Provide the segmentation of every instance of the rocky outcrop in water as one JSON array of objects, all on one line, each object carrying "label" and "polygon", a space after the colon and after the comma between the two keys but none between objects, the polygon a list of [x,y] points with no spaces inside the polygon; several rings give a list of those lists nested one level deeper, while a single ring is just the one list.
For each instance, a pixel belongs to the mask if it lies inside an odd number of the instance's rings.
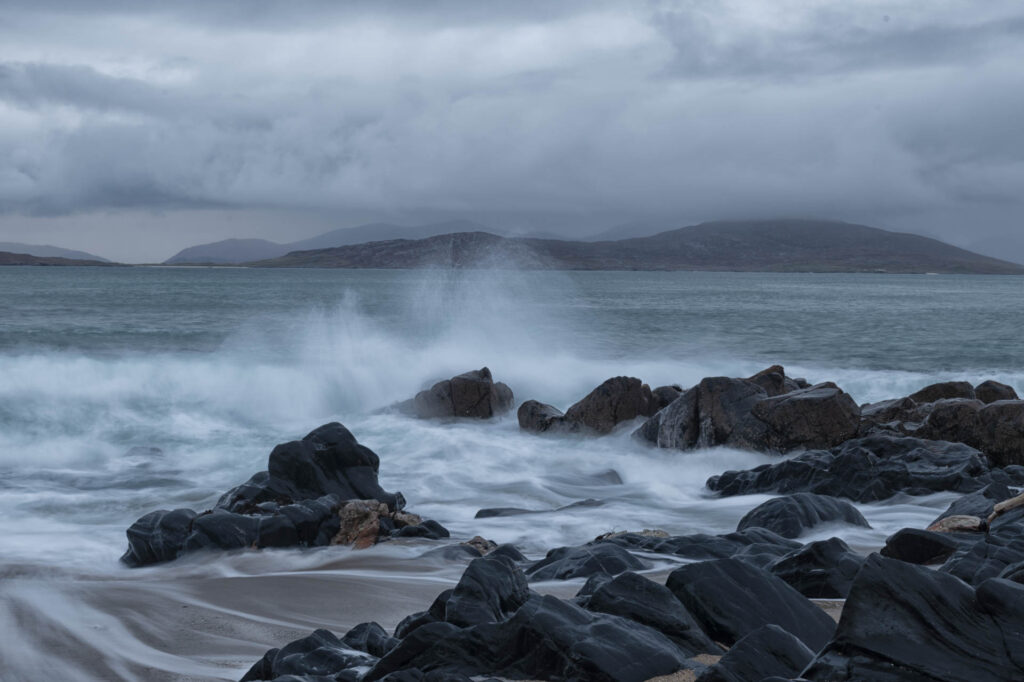
[{"label": "rocky outcrop in water", "polygon": [[848,502],[830,496],[801,492],[769,500],[754,508],[743,517],[738,524],[737,531],[755,527],[766,528],[785,538],[796,538],[818,525],[825,523],[842,523],[871,528],[862,514]]},{"label": "rocky outcrop in water", "polygon": [[412,405],[405,404],[400,407],[405,410],[411,410],[418,418],[468,418],[487,419],[510,411],[514,403],[513,393],[505,383],[494,382],[490,370],[485,367],[479,370],[470,371],[436,383],[429,389],[420,392],[412,399]]},{"label": "rocky outcrop in water", "polygon": [[277,445],[269,456],[268,469],[254,475],[250,480],[222,495],[214,509],[198,514],[190,509],[160,510],[144,515],[127,530],[129,548],[121,560],[132,567],[172,560],[193,551],[348,544],[361,548],[391,537],[448,538],[448,531],[435,521],[426,521],[403,510],[405,502],[400,493],[386,493],[378,483],[379,457],[337,422],[316,429],[301,440]]},{"label": "rocky outcrop in water", "polygon": [[592,435],[602,435],[610,433],[618,424],[654,414],[664,403],[673,399],[674,387],[660,387],[658,397],[654,395],[648,385],[634,377],[619,376],[608,379],[563,413],[555,407],[530,399],[521,405],[517,414],[520,426],[523,430],[540,433],[546,432],[581,433]]}]

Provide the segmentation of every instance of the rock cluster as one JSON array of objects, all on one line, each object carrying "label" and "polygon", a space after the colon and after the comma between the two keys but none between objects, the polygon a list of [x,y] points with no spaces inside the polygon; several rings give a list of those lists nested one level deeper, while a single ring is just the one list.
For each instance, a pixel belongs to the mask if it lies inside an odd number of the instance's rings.
[{"label": "rock cluster", "polygon": [[379,458],[373,451],[358,443],[353,435],[339,423],[327,423],[301,439],[276,446],[269,456],[268,468],[222,496],[213,510],[197,513],[190,509],[158,510],[141,517],[127,531],[129,546],[121,561],[133,567],[173,560],[184,554],[200,550],[228,550],[232,549],[350,544],[362,548],[389,537],[448,538],[448,531],[437,523],[403,511],[405,501],[400,493],[386,493],[378,483]]},{"label": "rock cluster", "polygon": [[420,392],[411,400],[398,406],[404,411],[411,412],[416,416],[423,419],[438,418],[470,418],[487,419],[510,411],[514,403],[513,391],[504,383],[494,382],[490,370],[486,367],[479,370],[470,371],[436,383],[429,389]]},{"label": "rock cluster", "polygon": [[652,391],[648,385],[634,377],[619,376],[608,379],[563,413],[555,407],[530,399],[521,405],[517,414],[520,426],[524,430],[540,433],[549,432],[599,434],[608,434],[620,423],[631,421],[639,417],[649,417],[678,396],[679,388],[672,386],[660,387]]}]

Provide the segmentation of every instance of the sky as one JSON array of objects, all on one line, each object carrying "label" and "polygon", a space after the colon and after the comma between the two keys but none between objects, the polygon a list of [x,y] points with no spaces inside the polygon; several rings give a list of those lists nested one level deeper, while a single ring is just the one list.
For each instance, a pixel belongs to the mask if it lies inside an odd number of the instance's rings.
[{"label": "sky", "polygon": [[925,235],[1024,262],[1024,4],[1017,0],[952,1],[680,0],[676,2],[476,2],[193,0],[4,0],[0,9],[0,240],[56,244],[127,262],[161,261],[185,246],[232,237],[258,237],[287,242],[341,227],[381,221],[415,224],[453,218],[470,219],[503,231],[581,235],[636,221],[673,227],[710,220],[797,217],[839,219]]}]

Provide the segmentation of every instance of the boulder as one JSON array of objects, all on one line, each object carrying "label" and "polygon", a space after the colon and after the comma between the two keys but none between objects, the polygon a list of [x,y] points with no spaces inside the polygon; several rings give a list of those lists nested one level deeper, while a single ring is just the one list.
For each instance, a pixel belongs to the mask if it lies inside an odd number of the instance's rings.
[{"label": "boulder", "polygon": [[989,532],[985,534],[955,534],[963,540],[940,568],[941,572],[948,573],[972,585],[978,585],[987,579],[997,577],[1009,566],[1024,561],[1024,508],[993,520],[989,525]]},{"label": "boulder", "polygon": [[1003,400],[1019,400],[1019,397],[1013,387],[993,380],[987,380],[974,387],[974,394],[977,399],[987,404]]},{"label": "boulder", "polygon": [[577,597],[582,606],[591,611],[620,616],[655,629],[674,641],[690,657],[700,653],[721,654],[722,650],[707,636],[689,613],[667,587],[632,572],[625,572],[612,579],[607,576],[596,576],[590,580]]},{"label": "boulder", "polygon": [[927,415],[917,433],[921,437],[946,440],[964,443],[983,451],[994,465],[1001,466],[1024,464],[1024,400],[1003,400],[986,404],[979,400],[956,399],[939,401],[930,406]]},{"label": "boulder", "polygon": [[966,381],[950,381],[929,385],[910,395],[909,398],[918,404],[931,403],[941,400],[962,398],[963,399],[972,399],[976,397],[974,387]]},{"label": "boulder", "polygon": [[777,396],[807,387],[801,385],[796,381],[787,377],[785,373],[784,368],[780,365],[774,365],[746,379],[746,380],[759,386],[771,397]]},{"label": "boulder", "polygon": [[526,573],[531,581],[562,580],[590,576],[601,573],[613,576],[626,571],[647,568],[647,564],[634,556],[620,546],[613,544],[597,543],[578,547],[563,547],[550,550],[544,558],[527,569]]},{"label": "boulder", "polygon": [[988,580],[975,590],[952,576],[892,559],[871,554],[855,579],[834,637],[801,675],[812,682],[896,681],[998,682],[1024,678],[1024,586],[1004,580]]},{"label": "boulder", "polygon": [[896,431],[902,431],[902,423],[913,420],[918,408],[918,404],[908,397],[894,399],[861,405],[862,433],[866,426],[887,426]]},{"label": "boulder", "polygon": [[517,418],[521,429],[537,433],[541,433],[549,431],[568,431],[563,412],[554,407],[535,400],[527,400],[519,408],[517,412]]},{"label": "boulder", "polygon": [[946,518],[954,516],[969,516],[978,517],[984,520],[993,512],[995,504],[1011,498],[1014,494],[1004,481],[991,483],[973,492],[964,495],[952,502],[946,510],[932,522],[932,526]]},{"label": "boulder", "polygon": [[484,623],[498,623],[508,618],[528,600],[530,592],[525,576],[511,559],[496,554],[472,560],[446,602],[444,620],[461,628]]},{"label": "boulder", "polygon": [[343,645],[353,650],[363,652],[378,658],[383,656],[397,645],[400,640],[391,636],[378,624],[373,622],[359,624],[347,632],[340,640]]},{"label": "boulder", "polygon": [[783,580],[754,566],[736,559],[720,559],[686,565],[672,572],[666,584],[712,639],[731,646],[750,633],[766,625],[776,625],[795,636],[813,651],[819,651],[831,637],[836,625],[831,618]]},{"label": "boulder", "polygon": [[652,396],[654,404],[653,411],[656,412],[666,407],[677,399],[683,393],[683,389],[678,385],[662,386],[652,389]]},{"label": "boulder", "polygon": [[880,554],[887,557],[914,564],[926,565],[931,564],[941,564],[956,552],[962,543],[955,534],[908,528],[904,528],[887,538],[885,546],[881,549]]},{"label": "boulder", "polygon": [[591,544],[612,544],[634,551],[671,555],[693,560],[704,560],[726,558],[736,558],[757,566],[763,567],[802,546],[799,542],[783,538],[770,530],[756,527],[723,535],[698,534],[671,536],[634,533],[615,534],[596,541]]},{"label": "boulder", "polygon": [[291,675],[298,676],[330,676],[338,672],[360,666],[372,665],[376,662],[376,658],[348,647],[334,635],[328,631],[320,629],[315,631],[307,637],[294,641],[279,649],[271,649],[242,677],[240,682],[251,682],[276,679]]},{"label": "boulder", "polygon": [[785,538],[796,538],[818,525],[825,523],[844,523],[862,527],[871,528],[861,513],[848,502],[834,497],[805,492],[800,492],[769,500],[759,505],[745,515],[738,524],[737,531],[742,531],[748,528],[757,527],[766,528]]},{"label": "boulder", "polygon": [[755,404],[751,415],[768,427],[768,433],[761,439],[752,439],[753,449],[786,452],[799,448],[826,448],[835,446],[856,436],[860,423],[860,408],[851,397],[833,384],[826,383],[768,398]]},{"label": "boulder", "polygon": [[787,679],[797,676],[814,658],[815,652],[811,650],[801,641],[780,627],[773,625],[766,625],[751,632],[742,638],[714,665],[710,667],[697,678],[697,682],[747,682],[775,676]]},{"label": "boulder", "polygon": [[649,387],[638,378],[620,376],[608,379],[567,410],[564,417],[566,422],[578,425],[599,434],[608,434],[619,423],[632,420],[640,416],[649,417],[657,411],[656,402]]},{"label": "boulder", "polygon": [[514,399],[511,389],[502,382],[494,382],[489,368],[485,367],[479,370],[471,371],[434,384],[431,388],[420,392],[413,399],[416,416],[420,418],[471,418],[486,419],[505,413],[512,409]]},{"label": "boulder", "polygon": [[853,581],[864,560],[863,556],[852,551],[846,543],[837,537],[822,541],[812,542],[789,553],[768,565],[767,570],[793,587],[806,597],[824,599],[846,598]]}]

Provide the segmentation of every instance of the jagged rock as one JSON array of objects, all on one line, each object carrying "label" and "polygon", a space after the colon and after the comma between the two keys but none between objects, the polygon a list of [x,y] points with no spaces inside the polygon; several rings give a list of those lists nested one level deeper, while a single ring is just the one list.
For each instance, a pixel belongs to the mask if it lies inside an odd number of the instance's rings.
[{"label": "jagged rock", "polygon": [[801,641],[780,627],[773,625],[767,625],[751,632],[739,640],[721,659],[698,677],[696,682],[747,682],[776,676],[788,679],[799,674],[814,658],[815,652],[811,650]]},{"label": "jagged rock", "polygon": [[671,573],[666,584],[707,633],[716,641],[732,646],[743,637],[765,625],[774,624],[798,638],[813,651],[818,651],[831,638],[835,625],[831,618],[792,587],[779,578],[745,562],[735,559],[720,559],[685,565]]},{"label": "jagged rock", "polygon": [[632,572],[625,572],[614,578],[603,575],[592,577],[576,597],[587,610],[624,617],[657,630],[671,639],[690,656],[701,653],[721,654],[722,650],[707,636],[689,613],[675,597],[668,588]]},{"label": "jagged rock", "polygon": [[846,543],[837,537],[827,540],[810,543],[776,560],[767,567],[768,571],[780,578],[809,598],[845,598],[856,575],[864,561],[864,557],[852,551]]},{"label": "jagged rock", "polygon": [[873,435],[851,440],[828,451],[811,451],[775,464],[763,465],[747,471],[729,471],[707,480],[707,487],[723,496],[771,492],[784,493],[804,491],[867,502],[886,499],[898,493],[919,495],[942,491],[973,492],[992,482],[1008,482],[1016,479],[1018,472],[990,468],[984,456],[972,447],[959,443],[926,440],[905,436]]},{"label": "jagged rock", "polygon": [[434,384],[430,389],[419,392],[414,399],[414,407],[417,418],[451,418],[455,417],[487,419],[511,410],[513,403],[513,395],[511,389],[502,382],[494,382],[489,368],[485,367],[479,370],[471,371]]},{"label": "jagged rock", "polygon": [[127,530],[129,548],[121,560],[132,567],[170,560],[192,551],[297,546],[322,546],[344,542],[364,547],[386,537],[448,537],[447,531],[439,524],[402,511],[404,500],[400,493],[387,493],[378,484],[379,457],[360,444],[343,425],[334,422],[316,429],[301,440],[276,446],[269,456],[267,471],[259,472],[243,484],[222,495],[215,508],[201,514],[186,509],[153,512],[142,517]]},{"label": "jagged rock", "polygon": [[587,577],[600,573],[615,575],[626,571],[647,568],[646,564],[619,546],[612,544],[600,543],[576,547],[563,547],[550,550],[544,558],[527,569],[526,573],[531,581],[556,580],[564,580],[581,577]]},{"label": "jagged rock", "polygon": [[586,396],[568,409],[563,419],[570,424],[577,424],[599,434],[608,434],[619,423],[632,420],[639,416],[651,416],[657,409],[650,388],[638,378],[618,376],[608,379]]},{"label": "jagged rock", "polygon": [[997,576],[1010,565],[1024,561],[1024,508],[1017,508],[993,519],[989,526],[989,532],[983,535],[973,534],[958,535],[965,540],[939,570],[953,575],[972,585],[978,585],[983,581]]},{"label": "jagged rock", "polygon": [[976,398],[974,387],[966,381],[949,381],[930,385],[910,395],[909,398],[918,404],[931,403],[941,400],[962,398],[967,400]]},{"label": "jagged rock", "polygon": [[774,365],[746,379],[764,389],[768,396],[772,397],[777,396],[807,387],[806,385],[802,386],[796,381],[787,377],[785,374],[784,368],[780,365]]},{"label": "jagged rock", "polygon": [[941,564],[956,552],[962,543],[955,535],[911,528],[904,528],[887,538],[885,545],[879,553],[883,556],[914,564]]},{"label": "jagged rock", "polygon": [[863,566],[849,593],[835,637],[801,675],[812,682],[849,682],[867,680],[882,682],[912,681],[923,682],[1001,682],[1024,677],[1024,586],[1004,580],[986,580],[976,591],[953,576],[872,554]]},{"label": "jagged rock", "polygon": [[759,505],[745,515],[738,524],[737,531],[742,531],[748,528],[757,527],[766,528],[783,537],[792,539],[799,537],[809,530],[822,523],[844,523],[869,528],[871,527],[861,513],[848,502],[833,497],[811,493],[801,492],[769,500]]},{"label": "jagged rock", "polygon": [[986,404],[1002,400],[1019,400],[1019,396],[1011,386],[992,380],[988,380],[974,387],[974,394],[976,398]]},{"label": "jagged rock", "polygon": [[600,543],[611,543],[630,550],[671,555],[697,560],[736,558],[758,566],[765,566],[803,545],[798,542],[784,538],[769,530],[755,527],[746,530],[722,535],[696,534],[666,537],[660,534],[646,535],[635,533],[615,534],[599,539]]},{"label": "jagged rock", "polygon": [[517,418],[521,429],[537,433],[541,433],[549,431],[566,431],[571,430],[565,420],[562,412],[553,406],[534,400],[527,400],[519,408],[517,412]]}]

